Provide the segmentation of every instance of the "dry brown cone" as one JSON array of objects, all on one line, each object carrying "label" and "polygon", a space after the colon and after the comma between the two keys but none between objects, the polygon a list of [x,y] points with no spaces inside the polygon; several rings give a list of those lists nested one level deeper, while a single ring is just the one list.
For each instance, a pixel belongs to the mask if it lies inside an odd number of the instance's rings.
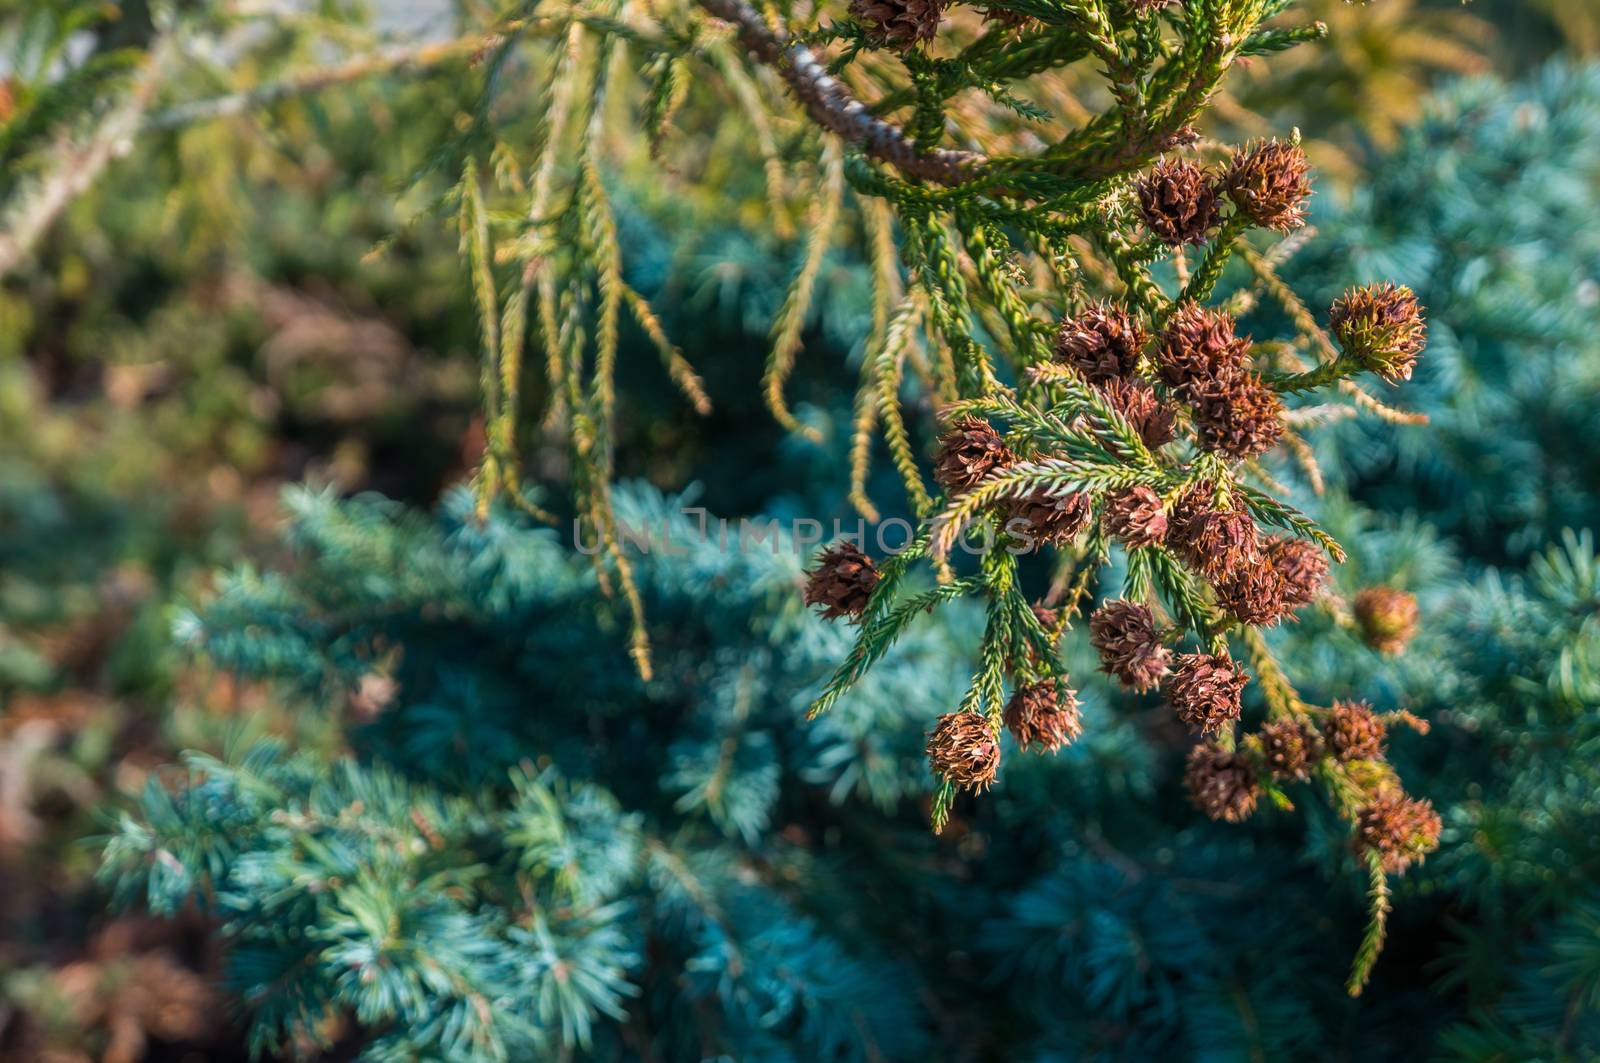
[{"label": "dry brown cone", "polygon": [[1241,692],[1250,679],[1228,656],[1201,653],[1179,655],[1176,669],[1166,685],[1166,696],[1181,721],[1204,734],[1214,734],[1241,715]]},{"label": "dry brown cone", "polygon": [[1387,656],[1401,653],[1416,634],[1419,625],[1420,611],[1415,596],[1405,591],[1386,586],[1376,586],[1363,589],[1357,595],[1353,604],[1353,611],[1363,641],[1370,647]]},{"label": "dry brown cone", "polygon": [[932,40],[936,34],[944,15],[944,4],[935,0],[850,0],[849,15],[863,26],[871,40],[878,44],[899,48],[908,48],[918,43]]},{"label": "dry brown cone", "polygon": [[1322,731],[1334,756],[1342,762],[1354,760],[1377,760],[1383,757],[1388,725],[1364,702],[1335,701]]},{"label": "dry brown cone", "polygon": [[998,433],[987,421],[970,416],[957,419],[940,439],[934,466],[934,478],[952,497],[974,487],[996,469],[1010,464],[1016,459]]},{"label": "dry brown cone", "polygon": [[1033,603],[1030,608],[1041,627],[1048,633],[1054,633],[1060,624],[1060,610],[1038,603]]},{"label": "dry brown cone", "polygon": [[1103,519],[1107,532],[1130,549],[1157,545],[1165,539],[1168,528],[1168,521],[1160,496],[1146,486],[1136,485],[1110,497],[1106,505]]},{"label": "dry brown cone", "polygon": [[1057,360],[1074,367],[1090,382],[1100,384],[1133,376],[1147,335],[1139,321],[1117,305],[1095,301],[1074,317],[1063,320],[1055,336],[1054,347]]},{"label": "dry brown cone", "polygon": [[940,716],[926,746],[926,754],[934,774],[960,788],[982,791],[992,784],[996,776],[1000,759],[1000,747],[995,729],[984,715],[971,712],[956,712]]},{"label": "dry brown cone", "polygon": [[1162,380],[1188,401],[1192,402],[1230,384],[1246,370],[1249,359],[1250,340],[1236,336],[1234,318],[1225,312],[1210,309],[1194,303],[1186,303],[1174,311],[1163,330],[1155,350],[1155,365]]},{"label": "dry brown cone", "polygon": [[871,558],[850,542],[841,541],[824,550],[815,569],[809,574],[804,593],[804,604],[824,606],[822,616],[826,619],[835,619],[842,616],[859,617],[864,611],[871,594],[881,577]]},{"label": "dry brown cone", "polygon": [[1257,527],[1247,512],[1215,509],[1212,489],[1209,484],[1198,484],[1179,499],[1170,516],[1167,541],[1187,563],[1215,582],[1225,581],[1235,573],[1260,564],[1262,556]]},{"label": "dry brown cone", "polygon": [[1194,388],[1189,393],[1193,407],[1197,437],[1202,448],[1223,454],[1236,461],[1254,457],[1270,449],[1278,443],[1284,431],[1284,405],[1277,393],[1265,385],[1256,374],[1243,372],[1202,389]]},{"label": "dry brown cone", "polygon": [[1006,726],[1022,750],[1034,749],[1052,753],[1075,740],[1082,732],[1081,714],[1075,693],[1070,690],[1058,690],[1056,682],[1046,681],[1017,687],[1004,709],[1003,719]]},{"label": "dry brown cone", "polygon": [[1150,385],[1137,378],[1111,380],[1101,385],[1101,390],[1108,403],[1122,415],[1147,447],[1155,449],[1175,439],[1175,415],[1171,406],[1160,399]]},{"label": "dry brown cone", "polygon": [[1092,502],[1087,494],[1079,492],[1056,495],[1045,489],[1041,489],[1011,503],[1007,516],[1006,529],[1009,533],[1058,546],[1071,542],[1088,526],[1092,518]]},{"label": "dry brown cone", "polygon": [[1276,569],[1283,578],[1285,603],[1292,609],[1298,609],[1312,602],[1327,581],[1330,566],[1326,551],[1311,541],[1286,536],[1274,536],[1267,541],[1263,551],[1266,562]]},{"label": "dry brown cone", "polygon": [[1265,767],[1275,779],[1301,781],[1308,779],[1311,765],[1322,755],[1323,746],[1320,734],[1303,720],[1281,719],[1263,723],[1259,733]]},{"label": "dry brown cone", "polygon": [[1230,616],[1242,623],[1254,626],[1274,626],[1294,612],[1287,599],[1286,581],[1283,576],[1269,561],[1260,564],[1237,569],[1216,584],[1218,602]]},{"label": "dry brown cone", "polygon": [[1162,643],[1153,613],[1143,604],[1122,600],[1107,601],[1091,615],[1089,622],[1091,643],[1101,658],[1101,671],[1117,678],[1124,686],[1141,693],[1156,687],[1169,672],[1173,652]]},{"label": "dry brown cone", "polygon": [[1345,352],[1392,385],[1410,379],[1414,366],[1426,343],[1427,330],[1420,304],[1411,288],[1387,283],[1348,290],[1333,304],[1330,313],[1330,330]]},{"label": "dry brown cone", "polygon": [[1235,154],[1223,178],[1223,188],[1236,207],[1257,225],[1287,233],[1303,226],[1305,221],[1305,202],[1311,191],[1308,161],[1303,150],[1297,145],[1272,139],[1255,143]]},{"label": "dry brown cone", "polygon": [[1155,236],[1167,245],[1202,244],[1219,220],[1217,193],[1205,169],[1196,163],[1182,160],[1170,161],[1162,159],[1136,184],[1141,218]]},{"label": "dry brown cone", "polygon": [[1354,842],[1359,855],[1380,854],[1383,871],[1393,874],[1402,873],[1437,848],[1442,825],[1440,818],[1427,799],[1412,798],[1397,790],[1390,790],[1379,794],[1357,813]]},{"label": "dry brown cone", "polygon": [[1254,770],[1242,755],[1222,748],[1214,743],[1206,742],[1194,747],[1188,757],[1184,779],[1192,802],[1211,819],[1229,822],[1239,822],[1249,817],[1256,807],[1259,791]]}]

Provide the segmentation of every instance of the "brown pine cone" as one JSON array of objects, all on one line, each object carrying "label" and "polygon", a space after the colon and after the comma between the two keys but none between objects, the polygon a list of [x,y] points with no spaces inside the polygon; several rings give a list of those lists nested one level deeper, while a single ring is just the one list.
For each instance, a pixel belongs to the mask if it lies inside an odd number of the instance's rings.
[{"label": "brown pine cone", "polygon": [[1249,817],[1255,809],[1259,794],[1254,771],[1244,757],[1207,741],[1194,747],[1189,754],[1184,779],[1192,802],[1210,819],[1231,822],[1239,822]]},{"label": "brown pine cone", "polygon": [[1157,686],[1168,673],[1172,655],[1171,650],[1162,644],[1153,613],[1143,604],[1122,600],[1107,601],[1091,615],[1089,622],[1091,643],[1100,655],[1102,671],[1119,679],[1123,685],[1142,693]]},{"label": "brown pine cone", "polygon": [[1176,669],[1166,685],[1166,695],[1181,721],[1204,734],[1213,734],[1241,715],[1241,692],[1250,679],[1228,656],[1201,653],[1179,655]]},{"label": "brown pine cone", "polygon": [[825,619],[835,619],[842,616],[859,617],[863,612],[872,593],[881,577],[871,558],[850,542],[842,541],[823,550],[817,566],[809,575],[804,594],[805,605],[820,605],[824,607],[822,615]]},{"label": "brown pine cone", "polygon": [[848,14],[866,30],[869,39],[881,46],[905,48],[934,39],[944,15],[944,4],[938,0],[851,0]]},{"label": "brown pine cone", "polygon": [[1287,233],[1303,226],[1305,221],[1305,202],[1311,191],[1308,160],[1299,145],[1273,140],[1255,143],[1235,154],[1223,179],[1223,188],[1238,209],[1257,225]]},{"label": "brown pine cone", "polygon": [[1236,337],[1234,320],[1229,314],[1189,303],[1181,306],[1171,315],[1155,349],[1155,364],[1161,379],[1188,401],[1192,402],[1218,389],[1225,389],[1246,370],[1249,358],[1250,341]]},{"label": "brown pine cone", "polygon": [[1217,193],[1205,169],[1190,161],[1169,161],[1162,159],[1136,186],[1142,220],[1155,236],[1167,245],[1202,244],[1219,221]]},{"label": "brown pine cone", "polygon": [[1155,449],[1171,441],[1175,436],[1175,415],[1171,406],[1160,399],[1150,385],[1136,378],[1109,381],[1101,386],[1101,390],[1108,403],[1122,415],[1147,447]]},{"label": "brown pine cone", "polygon": [[1129,548],[1145,547],[1160,544],[1166,537],[1168,521],[1160,496],[1146,486],[1136,485],[1110,497],[1105,507],[1104,520],[1107,532]]},{"label": "brown pine cone", "polygon": [[1285,536],[1274,536],[1267,541],[1263,551],[1265,560],[1282,575],[1284,587],[1284,600],[1291,610],[1300,608],[1310,603],[1322,589],[1329,575],[1329,560],[1324,550],[1312,541]]},{"label": "brown pine cone", "polygon": [[952,496],[973,488],[996,469],[1010,464],[1016,459],[998,433],[987,421],[973,417],[962,417],[955,421],[947,432],[941,436],[934,466],[934,478]]},{"label": "brown pine cone", "polygon": [[1353,602],[1353,610],[1363,641],[1370,647],[1387,656],[1401,653],[1416,634],[1420,619],[1420,612],[1415,595],[1386,585],[1362,589]]},{"label": "brown pine cone", "polygon": [[1000,745],[994,728],[986,717],[977,713],[964,711],[940,715],[926,745],[926,755],[935,774],[960,788],[982,791],[992,784],[996,776],[1000,759]]},{"label": "brown pine cone", "polygon": [[1388,725],[1364,702],[1335,701],[1324,726],[1324,735],[1335,757],[1342,762],[1353,760],[1375,760],[1383,758]]},{"label": "brown pine cone", "polygon": [[1304,781],[1308,778],[1311,764],[1322,755],[1322,742],[1320,734],[1305,722],[1291,719],[1281,719],[1265,723],[1259,731],[1265,766],[1273,777],[1280,780]]},{"label": "brown pine cone", "polygon": [[1077,492],[1056,496],[1042,489],[1011,503],[1005,528],[1009,533],[1058,546],[1071,542],[1088,526],[1092,518],[1092,503],[1089,495]]},{"label": "brown pine cone", "polygon": [[1215,585],[1219,602],[1231,617],[1245,624],[1255,626],[1273,626],[1292,614],[1293,610],[1287,599],[1286,582],[1280,572],[1267,561],[1260,564],[1236,569]]},{"label": "brown pine cone", "polygon": [[1387,283],[1348,290],[1333,305],[1330,311],[1330,329],[1344,351],[1392,385],[1410,379],[1415,364],[1426,343],[1427,329],[1419,302],[1411,288]]},{"label": "brown pine cone", "polygon": [[1233,573],[1261,564],[1259,536],[1254,522],[1246,512],[1213,509],[1213,490],[1209,484],[1199,484],[1181,497],[1170,516],[1167,541],[1187,563],[1215,582],[1226,581]]},{"label": "brown pine cone", "polygon": [[1147,336],[1138,320],[1121,307],[1103,302],[1093,302],[1076,316],[1062,321],[1055,336],[1054,347],[1057,360],[1074,367],[1090,382],[1103,384],[1113,380],[1132,377]]},{"label": "brown pine cone", "polygon": [[1060,691],[1052,680],[1017,687],[1006,706],[1003,715],[1004,722],[1021,749],[1054,753],[1062,746],[1073,742],[1082,732],[1081,714],[1076,696],[1071,690]]},{"label": "brown pine cone", "polygon": [[1197,435],[1202,448],[1221,453],[1234,460],[1245,460],[1270,450],[1281,438],[1285,427],[1283,419],[1284,407],[1277,393],[1263,384],[1258,375],[1243,373],[1207,387],[1190,391]]},{"label": "brown pine cone", "polygon": [[1383,871],[1393,874],[1402,873],[1438,847],[1442,823],[1429,800],[1412,798],[1397,790],[1381,793],[1357,813],[1354,844],[1359,855],[1380,854]]}]

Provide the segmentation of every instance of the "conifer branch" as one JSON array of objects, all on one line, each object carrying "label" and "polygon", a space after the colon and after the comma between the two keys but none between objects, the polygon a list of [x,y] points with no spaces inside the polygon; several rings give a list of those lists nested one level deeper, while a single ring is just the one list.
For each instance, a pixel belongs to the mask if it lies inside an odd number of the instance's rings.
[{"label": "conifer branch", "polygon": [[450,62],[477,55],[501,42],[507,34],[521,28],[520,23],[509,23],[493,33],[474,32],[446,40],[393,46],[355,57],[344,62],[299,73],[249,89],[210,98],[181,102],[146,116],[139,127],[146,132],[165,132],[219,119],[258,112],[280,102],[300,96],[310,95],[347,83],[375,77],[421,73]]},{"label": "conifer branch", "polygon": [[776,70],[816,123],[873,157],[909,176],[945,185],[957,185],[971,180],[987,160],[981,154],[942,148],[921,149],[897,127],[873,115],[826,68],[807,47],[768,25],[758,12],[742,0],[696,0],[709,14],[733,24],[741,43],[752,56]]},{"label": "conifer branch", "polygon": [[77,198],[87,192],[113,160],[129,151],[144,115],[175,68],[179,50],[175,30],[162,32],[152,45],[130,91],[105,114],[81,140],[68,140],[54,152],[45,171],[0,219],[0,279],[15,269],[29,254],[55,221]]},{"label": "conifer branch", "polygon": [[1383,947],[1386,936],[1388,915],[1391,909],[1390,889],[1380,855],[1375,852],[1368,855],[1366,860],[1369,877],[1369,920],[1346,984],[1347,993],[1352,997],[1359,997],[1364,989]]},{"label": "conifer branch", "polygon": [[817,277],[831,242],[832,234],[840,212],[844,188],[842,157],[837,142],[830,139],[825,145],[820,164],[819,188],[808,221],[808,233],[801,263],[773,325],[773,339],[762,381],[766,402],[775,419],[788,430],[819,442],[820,436],[816,429],[800,424],[789,408],[782,392],[801,345],[801,335],[810,310]]}]

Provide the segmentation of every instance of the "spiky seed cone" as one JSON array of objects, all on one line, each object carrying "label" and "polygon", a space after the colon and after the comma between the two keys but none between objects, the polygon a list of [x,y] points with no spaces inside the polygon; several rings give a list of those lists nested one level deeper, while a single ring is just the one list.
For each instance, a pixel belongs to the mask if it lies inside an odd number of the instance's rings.
[{"label": "spiky seed cone", "polygon": [[1011,463],[1016,459],[998,433],[987,421],[973,417],[962,417],[955,421],[940,439],[934,466],[934,478],[949,494],[955,495],[974,487],[996,469]]},{"label": "spiky seed cone", "polygon": [[1339,761],[1382,759],[1388,726],[1365,702],[1336,701],[1332,706],[1323,731],[1330,748]]},{"label": "spiky seed cone", "polygon": [[995,780],[1000,760],[1000,748],[997,733],[986,716],[971,712],[957,712],[940,716],[926,746],[926,755],[934,773],[958,787],[978,791],[986,789]]},{"label": "spiky seed cone", "polygon": [[1370,647],[1387,656],[1402,652],[1414,636],[1419,626],[1420,612],[1415,596],[1403,590],[1386,586],[1376,586],[1363,589],[1357,595],[1353,604],[1353,610],[1363,641]]},{"label": "spiky seed cone", "polygon": [[1230,822],[1239,822],[1249,817],[1255,809],[1259,794],[1254,770],[1243,756],[1207,742],[1194,747],[1188,756],[1185,774],[1185,784],[1192,802],[1210,819]]},{"label": "spiky seed cone", "polygon": [[859,617],[864,611],[871,594],[881,577],[871,558],[850,542],[842,541],[824,549],[817,565],[809,574],[804,593],[805,605],[822,605],[824,619],[835,619],[842,616]]},{"label": "spiky seed cone", "polygon": [[1322,589],[1329,575],[1329,560],[1323,549],[1311,541],[1285,536],[1274,536],[1268,540],[1263,551],[1265,560],[1282,575],[1284,600],[1290,609],[1298,609],[1310,603]]},{"label": "spiky seed cone", "polygon": [[1426,344],[1427,327],[1417,297],[1410,288],[1387,283],[1348,290],[1331,306],[1330,329],[1344,351],[1392,385],[1410,379],[1416,361]]},{"label": "spiky seed cone", "polygon": [[1258,531],[1248,513],[1214,509],[1212,501],[1213,492],[1209,484],[1200,484],[1181,497],[1170,516],[1167,541],[1187,563],[1215,582],[1224,581],[1234,573],[1261,563],[1261,553]]},{"label": "spiky seed cone", "polygon": [[1171,441],[1175,436],[1175,415],[1171,406],[1160,399],[1150,385],[1141,380],[1132,378],[1109,381],[1100,387],[1108,403],[1124,417],[1147,447],[1155,449]]},{"label": "spiky seed cone", "polygon": [[1063,320],[1056,335],[1053,347],[1058,360],[1075,368],[1089,381],[1101,384],[1133,375],[1147,336],[1138,320],[1119,306],[1095,301],[1074,317]]},{"label": "spiky seed cone", "polygon": [[1054,682],[1047,681],[1018,687],[1005,707],[1003,718],[1005,725],[1021,748],[1053,753],[1061,747],[1074,741],[1082,732],[1081,716],[1076,695],[1070,690],[1060,691]]},{"label": "spiky seed cone", "polygon": [[1259,733],[1262,747],[1264,766],[1275,779],[1303,781],[1308,778],[1311,764],[1322,755],[1322,741],[1319,733],[1303,721],[1288,719],[1269,721],[1262,726]]},{"label": "spiky seed cone", "polygon": [[880,45],[904,49],[934,38],[944,14],[944,4],[938,0],[850,0],[849,15],[865,28],[870,39]]},{"label": "spiky seed cone", "polygon": [[1297,145],[1273,139],[1255,143],[1235,154],[1223,179],[1223,188],[1236,207],[1257,225],[1285,232],[1300,228],[1305,223],[1305,202],[1311,191],[1308,162],[1302,149]]},{"label": "spiky seed cone", "polygon": [[1293,608],[1288,601],[1284,577],[1269,561],[1262,564],[1235,569],[1216,585],[1218,601],[1230,616],[1245,624],[1255,626],[1273,626],[1293,613]]},{"label": "spiky seed cone", "polygon": [[1117,678],[1126,686],[1137,692],[1144,692],[1157,686],[1168,673],[1172,657],[1172,651],[1162,644],[1153,613],[1147,606],[1132,601],[1114,600],[1105,603],[1091,615],[1089,622],[1091,643],[1100,655],[1102,671]]},{"label": "spiky seed cone", "polygon": [[1161,379],[1187,401],[1193,401],[1220,387],[1224,388],[1244,372],[1248,360],[1249,342],[1236,336],[1234,319],[1226,313],[1190,303],[1182,305],[1171,315],[1161,335],[1155,351],[1155,364]]},{"label": "spiky seed cone", "polygon": [[1393,874],[1402,873],[1437,848],[1442,825],[1439,816],[1427,799],[1412,798],[1397,790],[1389,790],[1378,795],[1357,813],[1354,841],[1358,854],[1380,854],[1383,871]]},{"label": "spiky seed cone", "polygon": [[1201,390],[1191,390],[1197,436],[1203,449],[1221,453],[1234,460],[1245,460],[1270,450],[1281,439],[1284,429],[1284,406],[1277,393],[1263,384],[1257,374],[1242,373]]},{"label": "spiky seed cone", "polygon": [[1147,486],[1137,485],[1111,496],[1107,503],[1104,515],[1105,526],[1108,533],[1130,548],[1147,547],[1161,543],[1167,534],[1168,521],[1160,496]]},{"label": "spiky seed cone", "polygon": [[1228,656],[1200,653],[1179,655],[1176,669],[1166,685],[1166,695],[1180,720],[1204,734],[1213,734],[1241,715],[1241,692],[1250,679]]},{"label": "spiky seed cone", "polygon": [[1008,512],[1006,526],[1008,531],[1019,532],[1038,542],[1063,545],[1075,539],[1088,525],[1092,518],[1092,502],[1087,494],[1075,492],[1057,496],[1041,489],[1012,502]]},{"label": "spiky seed cone", "polygon": [[1219,221],[1217,194],[1205,169],[1195,163],[1181,160],[1171,161],[1162,159],[1138,182],[1137,193],[1141,217],[1152,233],[1163,242],[1172,246],[1203,243]]}]

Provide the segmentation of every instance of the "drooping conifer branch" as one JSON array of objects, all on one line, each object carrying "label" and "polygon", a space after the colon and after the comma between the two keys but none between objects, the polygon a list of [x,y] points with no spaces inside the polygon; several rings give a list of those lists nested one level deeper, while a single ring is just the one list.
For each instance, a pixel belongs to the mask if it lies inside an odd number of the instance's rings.
[{"label": "drooping conifer branch", "polygon": [[707,12],[734,25],[742,45],[759,60],[775,68],[816,123],[858,147],[869,156],[890,165],[907,176],[953,187],[973,178],[987,160],[979,153],[939,148],[922,149],[898,127],[875,116],[838,79],[832,76],[809,48],[768,25],[758,12],[742,0],[697,0]]}]

